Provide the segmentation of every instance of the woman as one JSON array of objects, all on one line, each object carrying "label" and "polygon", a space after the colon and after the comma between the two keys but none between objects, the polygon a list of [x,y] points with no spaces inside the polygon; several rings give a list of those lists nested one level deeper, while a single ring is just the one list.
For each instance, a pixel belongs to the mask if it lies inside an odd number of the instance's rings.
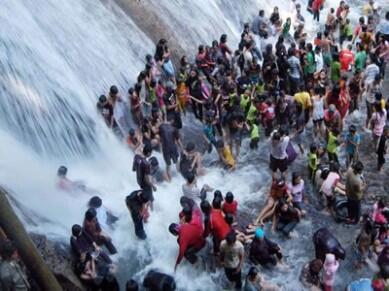
[{"label": "woman", "polygon": [[313,94],[312,99],[313,109],[312,116],[314,127],[314,131],[315,137],[319,137],[319,138],[324,136],[323,119],[324,121],[324,104],[322,91],[324,91],[319,87],[315,87],[314,90],[314,96]]},{"label": "woman", "polygon": [[381,102],[376,102],[374,105],[375,112],[373,113],[371,118],[369,122],[370,126],[371,127],[373,132],[372,135],[373,144],[375,149],[377,148],[378,142],[383,133],[387,117],[387,114],[386,109],[383,108]]},{"label": "woman", "polygon": [[335,279],[335,275],[339,267],[339,264],[335,257],[335,255],[330,253],[327,253],[326,255],[324,264],[323,269],[324,269],[323,274],[323,281],[324,291],[330,291],[334,290],[333,287]]}]

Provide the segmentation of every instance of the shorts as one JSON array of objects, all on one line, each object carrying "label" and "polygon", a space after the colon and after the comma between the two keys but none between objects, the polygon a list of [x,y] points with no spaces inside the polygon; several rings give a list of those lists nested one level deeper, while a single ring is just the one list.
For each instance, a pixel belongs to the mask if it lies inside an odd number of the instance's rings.
[{"label": "shorts", "polygon": [[231,138],[233,142],[234,143],[240,146],[242,141],[242,131],[239,130],[237,131],[236,132],[231,134]]},{"label": "shorts", "polygon": [[178,160],[178,152],[176,147],[173,149],[167,150],[163,150],[163,157],[165,162],[167,166],[171,166],[173,160],[174,165],[175,164],[176,164]]},{"label": "shorts", "polygon": [[316,125],[320,125],[321,126],[323,122],[324,119],[323,118],[319,118],[321,119],[313,120],[313,124]]},{"label": "shorts", "polygon": [[293,207],[298,208],[296,209],[303,210],[304,208],[304,204],[301,200],[301,202],[291,202],[293,203]]},{"label": "shorts", "polygon": [[334,206],[335,202],[336,201],[335,196],[328,196],[324,194],[324,195],[326,198],[327,206],[328,208],[332,208]]},{"label": "shorts", "polygon": [[278,170],[283,173],[284,172],[287,170],[288,166],[288,162],[287,158],[283,159],[276,159],[272,156],[270,154],[270,169],[274,172],[276,172]]},{"label": "shorts", "polygon": [[154,200],[153,194],[153,190],[148,186],[144,186],[146,187],[141,187],[143,193],[147,198],[148,201],[153,202]]},{"label": "shorts", "polygon": [[256,149],[258,148],[259,138],[253,138],[252,140],[251,138],[250,145],[250,149]]},{"label": "shorts", "polygon": [[377,162],[379,166],[380,166],[384,165],[386,161],[385,159],[385,155],[380,153],[377,155]]}]

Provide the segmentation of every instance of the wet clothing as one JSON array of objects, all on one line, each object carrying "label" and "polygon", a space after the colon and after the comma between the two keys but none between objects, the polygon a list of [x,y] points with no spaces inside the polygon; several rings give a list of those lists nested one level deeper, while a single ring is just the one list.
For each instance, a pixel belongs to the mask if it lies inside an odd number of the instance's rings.
[{"label": "wet clothing", "polygon": [[0,261],[0,290],[5,291],[26,291],[31,290],[30,285],[28,281],[25,273],[17,262],[12,260],[8,261]]},{"label": "wet clothing", "polygon": [[143,227],[143,213],[144,203],[140,200],[139,196],[141,192],[137,190],[138,191],[133,191],[131,194],[126,197],[126,203],[127,207],[129,210],[134,224],[135,232],[136,236],[141,239],[146,239],[146,234]]},{"label": "wet clothing", "polygon": [[282,211],[281,209],[276,211],[275,215],[277,216],[278,222],[276,227],[277,231],[278,231],[282,232],[285,236],[289,236],[291,231],[296,227],[299,220],[299,217],[298,212],[295,208],[288,206],[288,208],[286,211]]},{"label": "wet clothing", "polygon": [[141,156],[142,155],[137,154],[134,158],[132,170],[136,172],[137,181],[139,186],[143,189],[147,188],[151,188],[150,187],[146,182],[146,176],[151,174],[151,167],[149,162],[146,158]]},{"label": "wet clothing", "polygon": [[212,208],[210,219],[211,230],[214,237],[216,237],[219,242],[221,242],[226,236],[230,230],[229,226],[226,222],[223,215],[221,210],[213,209]]},{"label": "wet clothing", "polygon": [[114,112],[113,106],[108,102],[107,102],[103,105],[102,105],[99,103],[97,103],[97,108],[98,112],[102,115],[106,124],[110,127],[111,125],[111,123]]},{"label": "wet clothing", "polygon": [[233,200],[232,203],[224,202],[222,208],[223,212],[226,214],[231,214],[235,216],[237,213],[237,209],[238,205],[237,201]]},{"label": "wet clothing", "polygon": [[382,135],[379,140],[378,142],[377,151],[378,160],[377,161],[378,165],[381,166],[385,164],[385,157],[387,145],[387,137],[384,135]]},{"label": "wet clothing", "polygon": [[205,240],[203,236],[203,229],[201,224],[183,223],[179,228],[178,235],[179,253],[175,264],[179,264],[184,256],[189,258],[187,259],[192,263],[194,263],[196,259],[194,259],[195,253],[199,251],[205,244]]},{"label": "wet clothing", "polygon": [[184,178],[188,177],[188,175],[192,173],[192,174],[196,175],[196,168],[191,169],[193,161],[195,157],[194,156],[190,156],[182,152],[180,156],[180,164],[179,168],[181,173]]},{"label": "wet clothing", "polygon": [[237,240],[233,245],[229,245],[224,239],[220,245],[220,252],[223,259],[225,269],[225,273],[229,281],[234,282],[237,289],[240,289],[242,285],[241,276],[241,269],[237,270],[239,266],[240,262],[240,258],[244,258],[244,247],[242,243]]},{"label": "wet clothing", "polygon": [[271,186],[270,195],[273,199],[277,201],[278,200],[287,196],[288,192],[288,188],[286,185],[282,187],[281,188],[277,186],[277,182],[275,181],[273,181]]},{"label": "wet clothing", "polygon": [[84,219],[83,228],[86,233],[91,236],[94,242],[99,245],[104,245],[112,255],[117,253],[117,251],[115,247],[112,243],[111,239],[103,235],[102,234],[102,230],[96,218],[91,220]]},{"label": "wet clothing", "polygon": [[363,194],[362,190],[363,182],[362,178],[360,174],[355,174],[352,168],[347,171],[346,178],[346,193],[348,200],[348,215],[349,219],[353,221],[354,223],[358,223],[360,219],[361,211],[361,199],[363,198]]},{"label": "wet clothing", "polygon": [[177,163],[178,157],[178,148],[176,143],[179,139],[179,134],[178,129],[173,126],[172,125],[167,123],[164,123],[160,125],[159,129],[160,139],[161,139],[162,151],[165,162],[167,166],[171,166],[171,162],[176,163]]},{"label": "wet clothing", "polygon": [[303,266],[300,276],[300,280],[304,287],[309,288],[313,287],[314,286],[319,288],[320,286],[321,281],[320,278],[319,273],[315,273],[311,271],[310,267],[310,263],[308,263]]},{"label": "wet clothing", "polygon": [[277,244],[271,241],[265,237],[265,238],[261,240],[259,239],[254,239],[250,247],[250,260],[255,264],[267,265],[268,264],[276,265],[277,261],[277,259],[275,258],[281,259],[283,255],[279,252],[279,248]]},{"label": "wet clothing", "polygon": [[299,184],[295,185],[291,184],[293,183],[288,183],[288,185],[287,185],[289,193],[291,193],[292,197],[292,202],[295,203],[302,203],[303,201],[304,195],[304,191],[305,185],[304,180],[301,179],[301,181]]}]

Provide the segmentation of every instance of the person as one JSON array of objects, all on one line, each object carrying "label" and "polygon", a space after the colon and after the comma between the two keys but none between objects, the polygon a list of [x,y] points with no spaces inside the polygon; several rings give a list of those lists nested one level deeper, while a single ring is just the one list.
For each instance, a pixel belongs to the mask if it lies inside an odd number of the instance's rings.
[{"label": "person", "polygon": [[223,204],[222,209],[225,215],[230,214],[236,219],[238,206],[238,203],[235,199],[234,201],[234,196],[232,192],[230,192],[230,191],[226,193],[225,199]]},{"label": "person", "polygon": [[164,181],[168,181],[165,171],[163,171],[159,165],[159,162],[157,158],[153,156],[154,157],[150,157],[148,161],[150,164],[150,174],[152,181],[152,183],[153,185],[164,182]]},{"label": "person", "polygon": [[310,146],[310,150],[308,154],[308,163],[309,177],[310,177],[313,182],[314,180],[315,175],[318,165],[319,165],[318,148],[316,144],[314,143],[313,142]]},{"label": "person", "polygon": [[224,218],[224,216],[221,208],[222,206],[222,199],[219,197],[215,197],[212,202],[212,209],[210,213],[209,226],[211,232],[213,237],[213,246],[214,252],[216,255],[220,253],[219,252],[220,242],[225,239],[230,230],[230,228]]},{"label": "person", "polygon": [[383,108],[381,102],[377,101],[374,104],[374,111],[369,122],[370,126],[371,129],[372,127],[372,139],[374,148],[377,149],[378,143],[378,142],[383,134],[387,119],[387,113],[385,108]]},{"label": "person", "polygon": [[142,145],[141,135],[137,134],[135,130],[132,128],[130,128],[126,141],[127,144],[130,149],[134,152]]},{"label": "person", "polygon": [[275,266],[283,257],[279,246],[265,237],[265,233],[262,228],[258,228],[255,232],[255,236],[250,246],[250,250],[249,255],[251,261],[255,264],[259,264],[263,266],[271,265]]},{"label": "person", "polygon": [[302,74],[302,70],[301,66],[300,61],[296,56],[296,50],[292,49],[293,50],[289,50],[288,56],[289,74],[289,81],[291,94],[295,94],[298,90],[299,86],[301,82]]},{"label": "person", "polygon": [[290,205],[284,200],[282,198],[277,204],[273,218],[272,228],[271,229],[273,233],[276,230],[281,232],[286,238],[291,238],[290,234],[297,225],[300,219],[301,215],[299,211],[294,207]]},{"label": "person", "polygon": [[147,211],[145,211],[147,208],[147,204],[149,201],[149,196],[142,191],[144,190],[136,190],[126,197],[126,203],[127,207],[130,212],[134,225],[135,229],[135,233],[138,238],[144,240],[147,238],[143,225],[145,218],[147,221]]},{"label": "person", "polygon": [[176,164],[178,160],[178,148],[182,148],[179,132],[179,130],[173,126],[174,119],[170,118],[167,122],[163,122],[160,126],[159,130],[161,142],[163,157],[165,161],[166,165],[166,174],[168,178],[168,181],[171,181],[170,167],[172,163]]},{"label": "person", "polygon": [[349,130],[349,131],[346,135],[345,140],[347,159],[347,166],[351,165],[354,162],[358,160],[359,156],[359,147],[361,140],[359,133],[356,132],[356,126],[354,125],[350,125]]},{"label": "person", "polygon": [[176,284],[173,276],[168,275],[157,271],[155,270],[150,270],[145,276],[143,282],[143,287],[147,289],[145,290],[156,291],[175,291],[176,289]]},{"label": "person", "polygon": [[151,174],[151,168],[150,163],[147,159],[151,156],[152,152],[152,148],[150,144],[145,144],[142,151],[134,156],[133,165],[132,170],[136,172],[137,182],[139,186],[143,191],[143,195],[147,195],[147,199],[152,203],[154,199],[153,195],[153,191],[156,191],[156,186],[152,183]]},{"label": "person", "polygon": [[339,267],[339,264],[334,255],[335,254],[327,253],[325,259],[323,266],[323,281],[324,291],[332,291],[335,279],[335,275]]},{"label": "person", "polygon": [[324,180],[321,185],[319,192],[326,200],[326,204],[327,210],[331,212],[332,208],[335,204],[335,194],[338,193],[342,195],[345,195],[345,185],[341,183],[341,178],[338,172],[339,167],[337,163],[335,162],[331,162],[328,170],[328,174],[324,174],[324,169],[322,172],[322,176],[325,177]]},{"label": "person", "polygon": [[297,208],[300,211],[301,215],[305,215],[304,205],[305,187],[305,183],[301,176],[298,172],[293,172],[292,175],[292,180],[291,182],[287,184],[288,190],[292,197],[292,201],[293,207]]},{"label": "person", "polygon": [[256,291],[260,290],[273,291],[280,291],[281,289],[276,285],[265,281],[260,275],[258,270],[255,266],[251,266],[247,274],[245,281],[244,291]]},{"label": "person", "polygon": [[200,199],[200,200],[204,200],[208,191],[212,191],[212,188],[206,184],[205,183],[201,189],[200,189],[197,184],[197,180],[195,175],[193,173],[189,173],[186,177],[186,183],[182,185],[182,191],[184,196],[191,199],[195,200]]},{"label": "person", "polygon": [[230,171],[234,170],[236,166],[236,162],[234,157],[232,154],[231,149],[229,145],[224,143],[225,142],[221,139],[216,142],[216,146],[218,153],[219,157],[223,164],[225,169]]},{"label": "person", "polygon": [[0,265],[0,289],[3,291],[26,291],[31,290],[31,287],[25,272],[20,264],[20,258],[17,250],[13,242],[9,241],[5,241],[1,247],[0,252],[0,258],[1,256]]},{"label": "person", "polygon": [[282,176],[284,177],[288,167],[288,156],[286,150],[290,140],[289,136],[285,135],[282,135],[280,131],[277,131],[272,134],[271,138],[271,142],[270,147],[271,145],[270,156],[270,168],[272,171],[273,181],[278,170],[280,171]]},{"label": "person", "polygon": [[345,48],[340,51],[339,58],[341,66],[341,72],[344,73],[351,71],[354,64],[354,58],[355,60],[354,54],[352,51],[352,45],[350,44]]},{"label": "person", "polygon": [[173,235],[178,237],[177,241],[179,245],[179,251],[175,265],[175,272],[184,257],[192,264],[197,263],[197,258],[196,253],[202,249],[205,244],[205,240],[203,236],[203,230],[202,225],[192,222],[192,210],[187,206],[183,209],[184,215],[183,223],[179,225],[174,223],[169,226],[169,230]]},{"label": "person", "polygon": [[339,132],[337,128],[333,128],[335,129],[327,129],[327,144],[326,149],[329,161],[331,162],[332,161],[338,163],[339,163],[337,152],[338,151],[338,147],[340,144],[339,137],[338,139],[339,133]]},{"label": "person", "polygon": [[104,230],[105,229],[112,228],[114,223],[118,220],[118,217],[112,214],[112,212],[102,205],[102,199],[98,196],[94,196],[89,200],[88,205],[90,208],[94,208],[97,214],[96,215],[97,219]]},{"label": "person", "polygon": [[385,18],[381,20],[377,28],[377,32],[382,36],[384,40],[389,42],[389,11],[387,11],[385,15]]},{"label": "person", "polygon": [[331,253],[335,255],[337,259],[340,259],[344,260],[346,256],[346,252],[335,236],[326,228],[319,228],[313,235],[313,240],[315,251],[315,255],[316,259],[320,259],[321,261],[325,261],[326,254]]},{"label": "person", "polygon": [[225,273],[229,281],[235,283],[235,289],[241,289],[242,285],[241,274],[241,270],[243,265],[244,259],[244,248],[242,243],[238,240],[234,231],[230,231],[220,245],[220,261],[222,266],[224,267]]},{"label": "person", "polygon": [[113,116],[114,112],[112,104],[110,103],[105,95],[101,95],[98,100],[98,102],[96,106],[99,113],[100,113],[104,120],[106,124],[109,128],[113,128],[115,124],[115,122]]},{"label": "person", "polygon": [[362,162],[356,160],[353,165],[348,169],[346,176],[346,193],[348,200],[348,223],[358,224],[360,218],[361,204],[361,200],[363,197],[363,191],[365,187],[365,183],[362,174],[364,168]]},{"label": "person", "polygon": [[57,173],[57,187],[62,190],[70,192],[75,191],[87,191],[86,187],[82,182],[78,181],[74,181],[70,180],[67,176],[68,169],[64,166],[63,165],[58,168]]},{"label": "person", "polygon": [[323,122],[324,118],[324,106],[323,93],[320,87],[315,85],[314,90],[314,94],[313,94],[311,102],[313,106],[312,114],[312,118],[314,126],[314,134],[315,136],[320,138],[320,137],[324,136]]},{"label": "person", "polygon": [[379,172],[381,171],[385,163],[385,155],[387,152],[389,136],[389,126],[385,126],[384,131],[378,142],[376,153],[377,153],[377,168]]},{"label": "person", "polygon": [[311,291],[318,291],[322,290],[321,287],[321,278],[320,273],[323,267],[323,262],[319,259],[314,259],[303,266],[300,276],[300,281],[304,287]]},{"label": "person", "polygon": [[311,8],[313,13],[313,19],[318,21],[319,23],[320,15],[320,11],[324,2],[324,0],[313,0]]},{"label": "person", "polygon": [[72,235],[70,239],[70,245],[73,252],[78,260],[80,260],[82,255],[89,253],[94,253],[98,255],[105,263],[110,264],[113,262],[111,260],[104,250],[100,248],[89,234],[85,231],[83,229],[80,225],[76,224],[72,226],[71,232],[72,230]]},{"label": "person", "polygon": [[191,142],[186,145],[185,149],[181,154],[180,156],[179,167],[181,173],[184,178],[190,173],[194,173],[196,175],[201,175],[205,172],[202,166],[202,161],[201,154],[197,151],[195,149],[196,147],[194,143]]},{"label": "person", "polygon": [[324,122],[327,128],[332,129],[337,129],[340,133],[342,130],[343,126],[343,122],[341,116],[339,112],[334,104],[330,104],[326,110],[324,112]]},{"label": "person", "polygon": [[103,231],[97,219],[97,213],[95,209],[93,208],[89,208],[85,213],[84,219],[83,226],[84,231],[89,234],[96,243],[98,245],[104,245],[108,250],[111,254],[116,254],[117,252],[116,248],[115,248],[109,235]]}]

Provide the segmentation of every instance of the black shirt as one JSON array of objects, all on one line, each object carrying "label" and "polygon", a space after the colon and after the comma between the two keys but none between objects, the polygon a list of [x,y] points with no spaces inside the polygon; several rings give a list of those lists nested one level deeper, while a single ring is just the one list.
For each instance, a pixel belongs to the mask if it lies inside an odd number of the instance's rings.
[{"label": "black shirt", "polygon": [[147,160],[147,159],[138,154],[134,156],[133,167],[133,171],[136,171],[137,181],[139,186],[143,189],[148,188],[149,186],[146,182],[146,176],[150,174],[151,170],[150,169],[150,164]]},{"label": "black shirt", "polygon": [[173,152],[177,150],[176,142],[179,138],[179,132],[177,128],[168,123],[164,123],[160,125],[159,131],[162,148],[164,152]]}]

